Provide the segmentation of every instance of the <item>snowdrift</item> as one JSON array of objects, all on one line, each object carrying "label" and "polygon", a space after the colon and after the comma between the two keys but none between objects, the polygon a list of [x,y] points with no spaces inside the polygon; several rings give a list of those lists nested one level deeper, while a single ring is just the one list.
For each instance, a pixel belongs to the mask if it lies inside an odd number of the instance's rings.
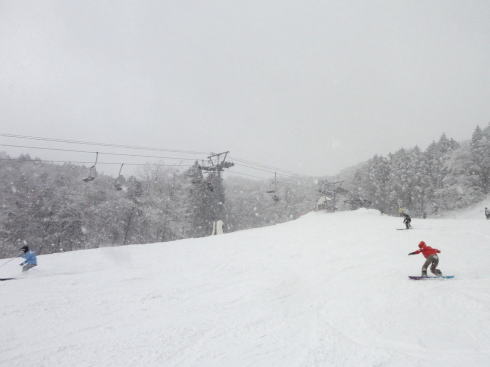
[{"label": "snowdrift", "polygon": [[[15,276],[16,280],[0,282],[0,366],[65,366],[70,367],[103,366],[214,366],[407,366],[459,366],[490,366],[490,223],[482,219],[413,219],[414,230],[395,230],[403,227],[401,218],[387,217],[374,210],[334,213],[312,213],[289,223],[217,236],[166,243],[80,251],[39,257],[39,266],[23,276],[16,261],[0,269],[0,277]],[[421,240],[441,250],[440,267],[444,273],[456,275],[454,280],[410,281],[406,276],[420,273],[423,256],[407,256]]]}]

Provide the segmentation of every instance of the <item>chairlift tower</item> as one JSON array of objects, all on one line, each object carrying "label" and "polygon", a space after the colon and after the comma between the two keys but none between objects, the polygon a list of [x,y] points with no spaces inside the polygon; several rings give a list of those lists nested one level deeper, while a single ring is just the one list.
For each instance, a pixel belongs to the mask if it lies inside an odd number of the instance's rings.
[{"label": "chairlift tower", "polygon": [[208,156],[208,160],[206,163],[204,162],[199,166],[202,171],[213,172],[217,173],[218,177],[221,177],[221,172],[225,169],[234,166],[233,162],[226,161],[229,151],[219,153],[214,153]]}]

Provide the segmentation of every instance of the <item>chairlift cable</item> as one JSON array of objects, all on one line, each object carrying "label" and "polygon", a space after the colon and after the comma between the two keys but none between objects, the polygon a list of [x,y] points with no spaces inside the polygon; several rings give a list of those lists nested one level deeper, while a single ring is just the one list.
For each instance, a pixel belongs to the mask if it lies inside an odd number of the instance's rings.
[{"label": "chairlift cable", "polygon": [[259,167],[255,167],[250,165],[239,163],[235,163],[235,166],[239,166],[248,168],[264,172],[271,173],[278,172],[278,176],[282,177],[291,178],[295,178],[299,176],[297,175],[292,175],[282,174],[277,171],[272,170]]},{"label": "chairlift cable", "polygon": [[[83,161],[61,160],[54,160],[32,159],[28,160],[16,158],[0,158],[0,161],[11,161],[15,163],[56,163],[79,164],[92,164],[93,166],[94,161]],[[192,167],[192,165],[178,164],[169,164],[147,163],[124,163],[124,165],[129,166],[142,166],[149,165],[153,166],[172,167]],[[97,165],[121,165],[121,162],[97,162]]]},{"label": "chairlift cable", "polygon": [[256,167],[259,167],[263,169],[267,169],[270,172],[278,172],[283,174],[295,176],[303,176],[293,171],[285,170],[276,167],[264,165],[260,163],[250,161],[239,158],[232,157],[233,161],[242,163]]},{"label": "chairlift cable", "polygon": [[250,177],[261,180],[265,180],[266,178],[261,177],[254,175],[241,172],[234,170],[227,173],[229,175],[238,175]]},{"label": "chairlift cable", "polygon": [[[97,142],[69,139],[50,138],[44,137],[25,135],[0,133],[0,137],[23,139],[71,144],[85,145],[102,146],[138,150],[172,152],[186,154],[209,154],[208,152],[180,150],[138,146],[119,144],[113,144],[101,142]],[[236,162],[240,162],[239,165],[248,168],[265,172],[278,172],[280,176],[291,178],[296,177],[301,177],[301,175],[294,172],[277,168],[278,167],[269,166],[239,158],[238,159],[230,158]],[[100,152],[101,154],[117,156],[123,156],[149,158],[170,159],[191,160],[195,160],[195,158],[182,157],[170,157],[132,154],[126,153],[120,153]],[[35,147],[7,144],[0,144],[0,146],[6,146],[24,148],[50,150],[84,153],[95,153],[92,151],[74,150],[59,148]]]},{"label": "chairlift cable", "polygon": [[16,134],[0,133],[0,136],[9,138],[22,139],[44,141],[63,143],[72,144],[101,146],[122,148],[129,149],[137,150],[156,151],[161,151],[178,153],[191,154],[209,154],[209,152],[195,151],[187,150],[167,149],[152,147],[148,147],[138,146],[119,144],[115,144],[99,142],[85,141],[81,140],[69,139],[51,138]]},{"label": "chairlift cable", "polygon": [[[77,150],[61,148],[42,147],[36,146],[15,145],[11,144],[4,144],[0,143],[0,146],[21,148],[30,149],[48,150],[55,151],[59,151],[79,153],[87,153],[91,154],[96,153],[95,151]],[[182,160],[186,160],[195,161],[197,158],[179,157],[158,156],[150,155],[141,155],[137,154],[121,153],[103,152],[99,151],[99,153],[104,155],[121,156],[135,157],[150,158],[169,159]]]}]

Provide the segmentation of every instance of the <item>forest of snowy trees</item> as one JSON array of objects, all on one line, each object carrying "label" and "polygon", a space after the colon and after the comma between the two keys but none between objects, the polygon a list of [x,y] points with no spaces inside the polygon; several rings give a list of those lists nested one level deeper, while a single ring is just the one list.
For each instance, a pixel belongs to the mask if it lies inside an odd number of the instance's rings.
[{"label": "forest of snowy trees", "polygon": [[[89,183],[82,180],[87,174],[87,168],[71,164],[50,164],[25,155],[15,158],[0,152],[0,257],[16,255],[21,244],[29,244],[40,253],[48,253],[105,246],[169,241],[178,239],[211,235],[214,220],[223,220],[227,232],[273,224],[293,219],[314,209],[319,196],[318,179],[305,177],[283,178],[277,188],[275,201],[268,192],[269,182],[226,176],[213,172],[203,173],[197,163],[185,171],[170,170],[149,164],[138,177],[131,176],[121,182],[123,190],[115,188],[115,178],[102,174]],[[402,149],[385,157],[377,156],[339,176],[343,181],[346,196],[339,200],[338,208],[355,208],[356,205],[344,205],[348,202],[378,209],[383,212],[397,215],[400,208],[406,208],[413,216],[436,215],[441,211],[464,207],[479,201],[489,193],[490,157],[490,125],[483,129],[475,128],[471,141],[459,143],[443,135],[423,151],[418,148]]]},{"label": "forest of snowy trees", "polygon": [[489,193],[490,161],[490,124],[484,129],[478,127],[474,130],[471,140],[467,142],[459,143],[443,134],[437,142],[433,142],[423,151],[416,147],[412,149],[402,149],[386,157],[376,156],[361,165],[351,174],[347,177],[345,187],[349,189],[352,197],[361,198],[371,207],[390,214],[396,214],[400,208],[408,210],[415,216],[436,215],[443,211],[464,207],[480,201]]},{"label": "forest of snowy trees", "polygon": [[137,178],[132,176],[122,181],[123,190],[116,190],[114,178],[101,174],[91,182],[82,181],[87,175],[87,168],[70,164],[59,165],[46,163],[28,156],[21,156],[14,159],[0,152],[0,257],[16,255],[20,246],[27,243],[40,253],[48,253],[103,246],[170,241],[178,239],[211,235],[214,220],[223,220],[226,232],[278,223],[297,217],[314,208],[315,194],[313,179],[301,179],[284,182],[280,189],[281,200],[274,202],[266,191],[268,182],[229,177],[225,184],[223,178],[214,172],[204,175],[197,164],[181,172],[149,164]]}]

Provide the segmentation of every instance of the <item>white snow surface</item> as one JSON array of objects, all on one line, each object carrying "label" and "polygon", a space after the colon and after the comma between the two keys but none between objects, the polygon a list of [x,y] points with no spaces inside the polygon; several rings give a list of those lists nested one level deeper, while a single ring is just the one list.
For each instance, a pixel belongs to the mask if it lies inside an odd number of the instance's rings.
[{"label": "white snow surface", "polygon": [[[0,366],[16,367],[161,366],[333,366],[428,366],[433,367],[490,366],[490,221],[483,219],[413,219],[414,230],[395,230],[403,227],[401,218],[385,216],[374,210],[360,210],[352,212],[311,213],[294,221],[274,226],[209,237],[156,244],[106,248],[40,256],[39,266],[22,276],[17,260],[0,268],[0,277],[17,276],[16,280],[0,281]],[[440,268],[446,275],[455,275],[456,279],[412,281],[406,276],[420,273],[423,255],[407,256],[421,240],[440,250]]]}]

